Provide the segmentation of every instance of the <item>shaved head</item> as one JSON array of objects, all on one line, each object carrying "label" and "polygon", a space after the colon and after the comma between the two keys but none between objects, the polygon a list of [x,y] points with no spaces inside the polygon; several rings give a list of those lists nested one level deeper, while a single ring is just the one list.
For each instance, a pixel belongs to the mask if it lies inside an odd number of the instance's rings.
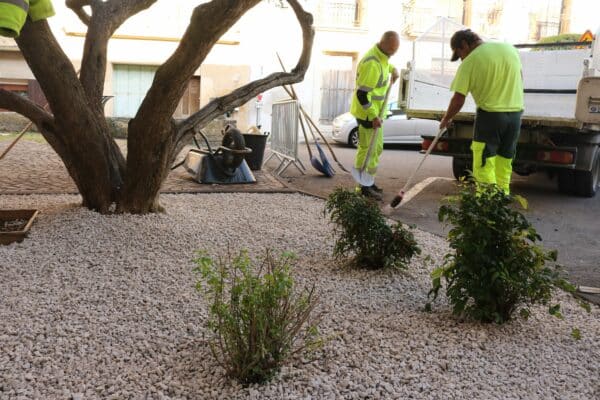
[{"label": "shaved head", "polygon": [[396,53],[399,47],[400,43],[399,36],[397,32],[393,31],[386,31],[382,36],[378,44],[379,48],[387,55],[390,57]]}]

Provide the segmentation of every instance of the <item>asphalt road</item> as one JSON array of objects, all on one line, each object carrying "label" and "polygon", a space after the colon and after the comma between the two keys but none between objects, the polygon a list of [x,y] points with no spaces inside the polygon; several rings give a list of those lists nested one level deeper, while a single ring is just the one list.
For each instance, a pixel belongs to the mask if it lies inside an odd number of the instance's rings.
[{"label": "asphalt road", "polygon": [[[529,209],[523,212],[543,238],[542,243],[547,249],[558,249],[559,263],[563,265],[573,283],[584,286],[600,287],[600,194],[593,198],[570,197],[557,192],[556,181],[552,181],[544,174],[540,173],[524,177],[514,174],[511,191],[528,199]],[[421,229],[444,237],[448,229],[438,222],[437,215],[441,199],[448,194],[456,193],[456,183],[452,177],[451,157],[429,156],[412,182],[425,187],[416,194],[414,189],[408,193],[403,203],[395,209],[384,208],[393,219],[416,225]],[[422,157],[417,146],[386,146],[381,161],[376,183],[384,189],[384,206],[390,203],[396,192],[402,188]],[[289,185],[324,198],[338,186],[355,187],[351,176],[342,172],[333,159],[328,157],[338,174],[332,178],[325,177],[311,167],[305,144],[301,142],[299,158],[307,169],[304,176],[292,165],[281,176]],[[339,161],[348,169],[352,166],[355,149],[333,143],[332,147]],[[276,160],[272,159],[265,168],[272,170],[277,166]],[[586,297],[600,305],[600,295]]]}]

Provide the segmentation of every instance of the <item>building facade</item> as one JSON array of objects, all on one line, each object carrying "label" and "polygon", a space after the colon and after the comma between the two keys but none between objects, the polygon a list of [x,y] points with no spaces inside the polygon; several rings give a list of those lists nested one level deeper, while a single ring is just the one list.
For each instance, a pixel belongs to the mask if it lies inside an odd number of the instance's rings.
[{"label": "building facade", "polygon": [[[393,64],[402,69],[412,58],[412,40],[421,35],[442,16],[469,26],[486,37],[515,42],[535,41],[541,37],[558,33],[563,0],[531,0],[525,3],[518,0],[304,0],[301,5],[313,14],[316,33],[310,67],[303,82],[297,84],[296,90],[304,107],[315,120],[326,126],[336,116],[348,110],[353,89],[356,66],[362,54],[375,44],[385,30],[396,30],[402,35],[400,51],[392,59]],[[246,14],[214,47],[203,64],[194,74],[173,117],[183,119],[198,110],[212,99],[226,94],[247,82],[281,70],[277,57],[278,53],[289,70],[293,67],[301,51],[301,31],[292,11],[284,0],[264,0]],[[107,117],[132,118],[151,84],[156,69],[175,51],[186,28],[193,8],[203,1],[172,0],[157,2],[151,7],[126,21],[109,42],[105,94],[112,97],[105,107]],[[31,97],[40,104],[44,103],[43,96],[13,40],[0,37],[0,87]],[[82,56],[86,27],[62,1],[55,1],[56,15],[48,20],[58,41],[77,69]],[[283,88],[275,88],[234,111],[232,116],[243,131],[253,125],[262,125],[263,130],[270,131],[271,103],[288,98]],[[584,0],[572,0],[572,26],[581,23]]]}]

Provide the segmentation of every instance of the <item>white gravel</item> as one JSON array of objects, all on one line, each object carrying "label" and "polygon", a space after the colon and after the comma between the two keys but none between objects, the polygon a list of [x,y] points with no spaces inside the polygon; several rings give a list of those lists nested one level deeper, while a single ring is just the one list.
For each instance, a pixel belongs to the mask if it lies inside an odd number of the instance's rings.
[{"label": "white gravel", "polygon": [[[429,254],[437,264],[448,247],[443,239],[415,230],[424,253],[406,273],[340,269],[332,259],[333,238],[322,213],[323,201],[299,195],[241,194],[162,195],[167,214],[143,216],[120,215],[102,216],[77,206],[78,196],[0,196],[0,208],[38,208],[42,211],[24,243],[0,247],[0,399],[367,399],[600,399],[600,310],[595,305],[589,315],[571,298],[560,293],[565,320],[549,316],[543,307],[535,308],[529,321],[518,320],[502,326],[458,322],[443,299],[435,305],[433,314],[422,311],[430,285],[428,274],[434,264],[424,260]],[[313,364],[295,359],[268,385],[245,388],[225,378],[206,347],[207,304],[195,290],[192,258],[196,249],[206,249],[213,255],[226,253],[228,243],[233,249],[248,248],[252,255],[261,255],[266,247],[297,252],[301,260],[296,273],[300,283],[315,282],[329,312],[320,329],[328,342]],[[577,341],[570,336],[572,327],[581,329],[582,339]]]}]

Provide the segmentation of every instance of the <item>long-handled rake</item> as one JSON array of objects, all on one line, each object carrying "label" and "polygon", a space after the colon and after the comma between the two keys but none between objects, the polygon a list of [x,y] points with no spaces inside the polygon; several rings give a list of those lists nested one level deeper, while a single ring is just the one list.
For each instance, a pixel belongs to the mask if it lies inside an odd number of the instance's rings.
[{"label": "long-handled rake", "polygon": [[[363,186],[371,186],[374,184],[375,178],[374,176],[367,172],[367,166],[370,160],[375,142],[377,137],[381,131],[381,127],[375,128],[375,130],[371,138],[365,159],[362,164],[360,170],[353,166],[351,169],[351,173],[356,182]],[[391,82],[387,89],[382,108],[381,108],[379,115],[379,119],[383,121],[385,115],[387,104],[388,99],[391,89]]]}]

